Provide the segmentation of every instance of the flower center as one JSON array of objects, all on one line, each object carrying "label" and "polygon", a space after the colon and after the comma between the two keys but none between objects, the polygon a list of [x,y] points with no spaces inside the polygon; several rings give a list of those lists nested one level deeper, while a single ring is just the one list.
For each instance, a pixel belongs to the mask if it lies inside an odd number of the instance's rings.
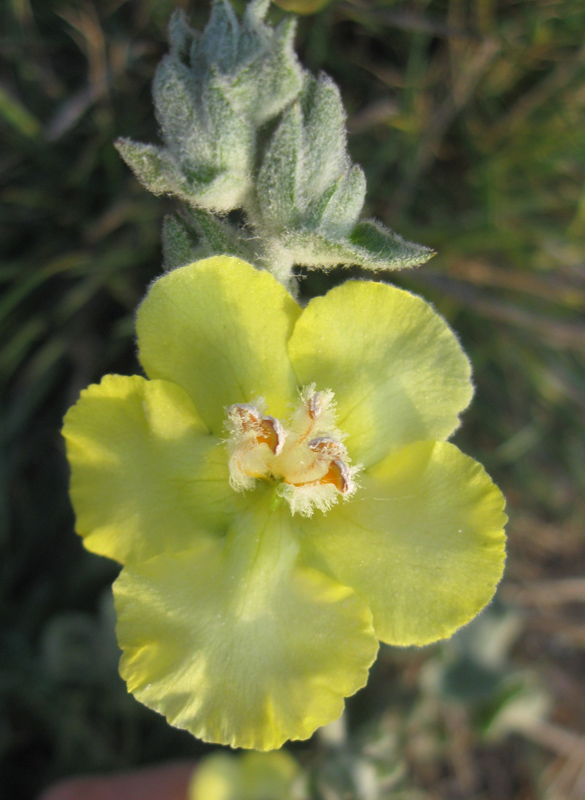
[{"label": "flower center", "polygon": [[227,419],[230,484],[235,491],[251,490],[258,479],[277,482],[276,493],[288,501],[293,514],[297,512],[305,516],[311,516],[315,508],[325,512],[342,496],[349,497],[358,489],[354,478],[360,466],[352,466],[343,441],[344,435],[335,426],[335,405],[333,392],[329,390],[317,392],[314,383],[301,391],[299,400],[286,424],[267,414],[261,400],[248,404],[234,404],[227,409]]}]

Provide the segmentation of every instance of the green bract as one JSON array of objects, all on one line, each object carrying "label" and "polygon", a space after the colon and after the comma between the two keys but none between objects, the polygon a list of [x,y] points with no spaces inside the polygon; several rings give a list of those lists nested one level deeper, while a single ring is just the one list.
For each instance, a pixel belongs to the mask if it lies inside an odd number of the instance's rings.
[{"label": "green bract", "polygon": [[[139,356],[148,378],[107,375],[100,384],[89,387],[66,417],[64,431],[72,472],[71,493],[85,547],[125,565],[114,587],[123,678],[138,699],[204,740],[263,750],[279,747],[286,739],[302,739],[341,714],[345,698],[364,686],[380,640],[395,645],[421,645],[449,636],[488,603],[502,574],[504,558],[504,500],[481,466],[447,442],[472,396],[469,364],[449,326],[420,298],[382,283],[350,281],[301,308],[274,278],[235,258],[216,257],[175,270],[154,283],[139,310],[137,320]],[[301,433],[308,420],[312,438]]]}]

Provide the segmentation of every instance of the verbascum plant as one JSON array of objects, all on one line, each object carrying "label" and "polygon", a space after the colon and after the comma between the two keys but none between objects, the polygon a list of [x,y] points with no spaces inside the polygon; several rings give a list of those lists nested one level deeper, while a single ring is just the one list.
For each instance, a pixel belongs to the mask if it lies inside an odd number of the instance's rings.
[{"label": "verbascum plant", "polygon": [[[288,739],[303,739],[342,713],[345,699],[365,684],[380,641],[396,645],[422,645],[447,637],[474,617],[492,597],[504,567],[504,500],[481,466],[448,442],[473,394],[469,362],[446,322],[422,299],[378,281],[349,281],[300,307],[295,297],[293,265],[326,268],[341,262],[371,268],[406,266],[428,258],[429,250],[407,243],[374,222],[358,222],[366,188],[362,171],[349,163],[340,95],[329,78],[304,75],[292,54],[289,23],[273,31],[263,21],[267,3],[253,2],[240,23],[226,1],[217,1],[204,36],[192,32],[181,15],[171,22],[172,51],[155,80],[155,96],[166,148],[121,144],[123,155],[152,190],[176,194],[190,205],[188,211],[166,221],[165,248],[168,272],[151,286],[137,313],[138,354],[146,377],[110,375],[87,389],[67,415],[64,428],[78,530],[87,548],[124,565],[114,587],[123,678],[140,701],[206,741],[262,750],[278,748]],[[241,207],[246,221],[239,229],[215,212]],[[238,137],[226,131],[233,122],[247,127],[236,159],[229,149]]]}]

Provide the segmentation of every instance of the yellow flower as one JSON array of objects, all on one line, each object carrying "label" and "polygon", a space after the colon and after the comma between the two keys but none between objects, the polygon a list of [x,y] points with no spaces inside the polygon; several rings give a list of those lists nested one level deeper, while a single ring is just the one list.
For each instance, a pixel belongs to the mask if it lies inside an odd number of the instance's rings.
[{"label": "yellow flower", "polygon": [[114,587],[122,659],[120,669],[130,691],[143,703],[165,715],[170,723],[209,741],[257,749],[275,749],[288,739],[302,739],[341,714],[345,698],[364,686],[380,640],[395,645],[421,645],[449,636],[488,603],[502,574],[504,558],[504,500],[481,466],[447,442],[472,395],[469,364],[449,326],[420,298],[382,283],[349,281],[301,308],[274,278],[234,258],[216,257],[173,271],[154,283],[137,314],[139,358],[149,379],[111,375],[86,390],[66,418],[64,430],[72,472],[71,491],[79,532],[88,549],[125,565]]},{"label": "yellow flower", "polygon": [[299,766],[292,756],[284,751],[265,753],[250,752],[240,756],[228,755],[224,753],[215,753],[202,760],[196,769],[189,788],[189,800],[293,800],[304,796],[303,776]]}]

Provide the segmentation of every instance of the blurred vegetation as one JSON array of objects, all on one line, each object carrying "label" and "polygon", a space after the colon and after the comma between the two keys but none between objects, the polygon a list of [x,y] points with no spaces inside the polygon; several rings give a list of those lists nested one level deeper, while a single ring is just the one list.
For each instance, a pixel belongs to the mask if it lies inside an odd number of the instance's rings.
[{"label": "blurred vegetation", "polygon": [[[324,799],[557,799],[585,797],[585,578],[585,301],[585,4],[580,0],[337,0],[327,4],[294,0],[320,12],[301,18],[297,46],[305,67],[330,72],[341,88],[349,115],[351,156],[367,171],[369,211],[406,237],[434,247],[440,254],[420,270],[390,278],[430,299],[455,327],[475,366],[476,398],[456,439],[464,450],[481,459],[509,497],[509,564],[496,604],[447,644],[419,650],[383,649],[367,688],[349,702],[345,720],[292,750],[309,773],[312,793]],[[172,203],[149,196],[124,166],[111,143],[118,136],[157,141],[149,87],[156,64],[165,51],[165,27],[173,7],[184,6],[196,28],[205,24],[208,3],[158,0],[5,0],[0,7],[0,236],[3,254],[0,269],[0,798],[27,800],[59,776],[120,768],[211,751],[134,701],[118,677],[109,587],[116,566],[82,551],[67,496],[68,475],[59,431],[63,414],[82,388],[106,372],[135,373],[133,313],[149,282],[160,273],[160,222]],[[309,295],[327,289],[324,278],[312,272],[302,284]]]}]

